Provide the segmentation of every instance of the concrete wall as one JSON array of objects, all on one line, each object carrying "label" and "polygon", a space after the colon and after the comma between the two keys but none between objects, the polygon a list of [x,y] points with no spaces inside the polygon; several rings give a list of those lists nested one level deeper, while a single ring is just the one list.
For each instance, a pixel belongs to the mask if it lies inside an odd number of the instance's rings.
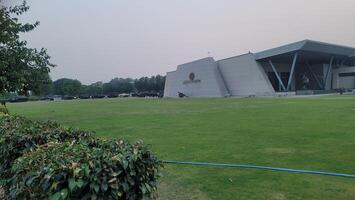
[{"label": "concrete wall", "polygon": [[229,90],[231,96],[237,96],[260,95],[274,95],[274,90],[265,73],[262,67],[259,63],[255,61],[254,55],[250,53],[243,55],[222,60],[218,61],[219,68]]},{"label": "concrete wall", "polygon": [[[216,63],[212,57],[207,58],[184,64],[178,66],[176,71],[171,73],[167,73],[167,79],[165,85],[165,90],[164,97],[169,97],[174,98],[178,97],[178,92],[181,92],[190,97],[224,97],[228,93]],[[195,76],[194,79],[190,80],[190,75],[192,72]]]},{"label": "concrete wall", "polygon": [[355,76],[339,77],[339,73],[355,73],[355,66],[351,67],[343,67],[336,69],[333,70],[333,88],[336,89],[340,88],[353,89],[355,88]]},{"label": "concrete wall", "polygon": [[166,74],[166,78],[164,90],[164,97],[177,97],[177,91],[179,90],[178,85],[176,80],[177,72],[175,71],[171,72],[169,72]]}]

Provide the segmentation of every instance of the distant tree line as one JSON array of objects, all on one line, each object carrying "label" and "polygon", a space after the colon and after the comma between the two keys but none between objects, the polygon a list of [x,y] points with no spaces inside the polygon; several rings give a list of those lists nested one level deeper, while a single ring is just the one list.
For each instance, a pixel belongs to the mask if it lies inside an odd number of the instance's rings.
[{"label": "distant tree line", "polygon": [[43,84],[39,91],[36,95],[45,96],[57,95],[64,96],[87,96],[85,97],[94,96],[103,96],[101,95],[110,96],[116,96],[123,93],[136,95],[137,96],[162,96],[163,94],[165,82],[165,76],[158,75],[154,76],[148,77],[143,77],[138,79],[126,78],[115,78],[110,81],[106,83],[101,82],[96,82],[89,85],[83,85],[80,81],[72,79],[66,78],[62,78],[52,82],[52,81]]}]

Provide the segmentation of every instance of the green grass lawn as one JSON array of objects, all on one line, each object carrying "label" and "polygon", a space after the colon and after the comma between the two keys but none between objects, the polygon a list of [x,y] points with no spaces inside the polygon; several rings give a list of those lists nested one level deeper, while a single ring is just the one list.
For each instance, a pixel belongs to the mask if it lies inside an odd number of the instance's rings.
[{"label": "green grass lawn", "polygon": [[[27,116],[33,119],[44,120],[55,120],[67,125],[95,131],[98,136],[108,138],[123,138],[133,141],[141,139],[151,147],[161,159],[191,161],[263,165],[290,168],[326,171],[355,174],[355,96],[325,96],[323,97],[293,98],[193,99],[176,100],[170,99],[117,99],[83,100],[52,102],[33,102],[14,104],[8,104],[10,112]],[[245,169],[192,166],[166,166],[163,170],[164,177],[159,188],[161,199],[305,199],[355,199],[355,179],[347,178]]]}]

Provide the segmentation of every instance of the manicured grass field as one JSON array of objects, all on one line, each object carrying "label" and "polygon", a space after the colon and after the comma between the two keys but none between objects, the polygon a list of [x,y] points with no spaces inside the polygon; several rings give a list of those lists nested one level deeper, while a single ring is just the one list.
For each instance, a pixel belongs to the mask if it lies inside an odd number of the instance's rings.
[{"label": "manicured grass field", "polygon": [[[33,119],[44,120],[56,120],[68,126],[73,126],[95,131],[98,136],[109,138],[124,138],[134,141],[141,139],[148,143],[161,159],[189,161],[203,161],[208,162],[250,164],[355,174],[355,96],[325,96],[323,97],[293,98],[194,99],[175,100],[169,99],[117,99],[83,100],[52,102],[32,102],[8,105],[10,112],[27,116]],[[253,170],[194,166],[166,166],[163,171],[164,177],[160,186],[161,199],[279,199],[355,199],[355,179],[336,177]]]}]

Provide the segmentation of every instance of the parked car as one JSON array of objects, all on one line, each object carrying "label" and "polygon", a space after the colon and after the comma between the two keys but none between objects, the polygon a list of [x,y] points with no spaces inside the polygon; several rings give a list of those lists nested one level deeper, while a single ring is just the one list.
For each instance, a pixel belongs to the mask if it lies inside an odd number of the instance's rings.
[{"label": "parked car", "polygon": [[105,98],[107,96],[103,95],[95,95],[91,97],[94,99],[98,99]]},{"label": "parked car", "polygon": [[119,93],[119,97],[130,97],[130,94],[124,93],[120,94]]},{"label": "parked car", "polygon": [[88,99],[92,98],[88,95],[83,95],[79,96],[79,99]]},{"label": "parked car", "polygon": [[17,96],[15,97],[14,97],[10,99],[9,98],[9,102],[15,103],[18,102],[27,102],[28,101],[28,97],[24,96]]},{"label": "parked car", "polygon": [[42,97],[38,100],[45,101],[54,101],[54,98],[52,97]]},{"label": "parked car", "polygon": [[139,96],[138,93],[131,93],[131,97],[138,97]]},{"label": "parked car", "polygon": [[111,98],[116,98],[120,95],[116,94],[112,94],[114,93],[110,94],[106,97]]},{"label": "parked car", "polygon": [[65,100],[72,100],[76,98],[73,96],[63,96],[62,99]]}]

